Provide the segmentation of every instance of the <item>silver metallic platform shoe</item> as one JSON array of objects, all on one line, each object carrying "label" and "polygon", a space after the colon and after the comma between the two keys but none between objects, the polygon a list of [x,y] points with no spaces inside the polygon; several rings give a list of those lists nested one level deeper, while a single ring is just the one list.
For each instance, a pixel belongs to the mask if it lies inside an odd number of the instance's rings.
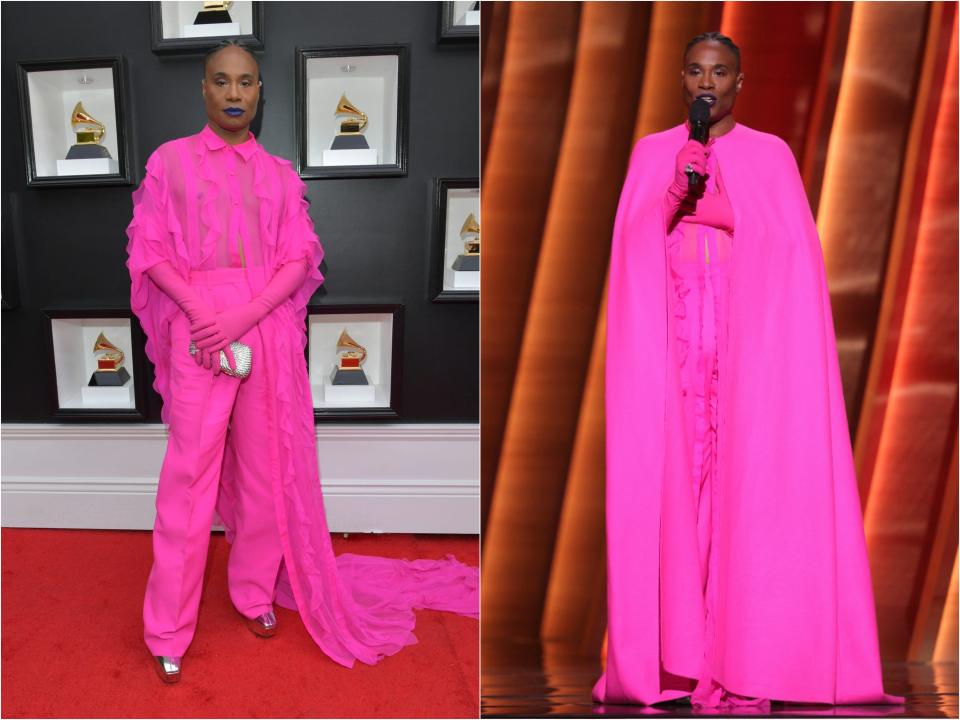
[{"label": "silver metallic platform shoe", "polygon": [[252,619],[245,618],[248,628],[255,634],[261,637],[271,637],[275,635],[276,631],[277,621],[274,612],[270,610]]},{"label": "silver metallic platform shoe", "polygon": [[181,675],[181,668],[182,656],[153,656],[154,660],[154,667],[157,673],[162,680],[167,683],[174,683],[179,682]]}]

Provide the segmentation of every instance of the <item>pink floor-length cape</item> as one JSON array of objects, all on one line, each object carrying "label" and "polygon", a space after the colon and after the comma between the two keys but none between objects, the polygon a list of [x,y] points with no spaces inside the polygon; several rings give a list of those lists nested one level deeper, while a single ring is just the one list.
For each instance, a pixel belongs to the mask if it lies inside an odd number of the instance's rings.
[{"label": "pink floor-length cape", "polygon": [[[718,573],[716,680],[730,692],[773,700],[838,704],[894,704],[904,699],[883,693],[873,593],[840,376],[829,296],[818,235],[793,154],[782,139],[738,124],[713,146],[734,213],[727,363],[719,367],[718,456],[721,471]],[[643,138],[634,147],[616,218],[610,267],[606,367],[608,642],[606,670],[592,691],[598,702],[651,704],[691,694],[704,656],[704,611],[689,460],[683,453],[682,410],[668,277],[662,199],[672,179],[676,154],[689,137],[686,126],[681,125]]]},{"label": "pink floor-length cape", "polygon": [[[312,398],[304,353],[307,342],[305,326],[306,304],[323,279],[318,266],[324,256],[304,199],[305,186],[289,162],[258,147],[252,157],[263,266],[248,268],[247,278],[253,294],[257,294],[282,264],[305,257],[311,267],[301,288],[259,322],[265,348],[272,348],[272,355],[252,359],[257,370],[268,373],[271,386],[261,451],[270,453],[275,512],[285,558],[278,578],[276,603],[298,611],[310,635],[325,653],[340,664],[351,668],[356,660],[371,664],[416,642],[414,608],[443,610],[478,618],[478,569],[454,560],[401,560],[352,554],[333,555],[321,491]],[[170,394],[170,351],[170,321],[181,310],[146,274],[148,267],[168,259],[185,278],[211,256],[224,231],[213,207],[224,183],[201,133],[167,142],[148,158],[145,180],[133,194],[134,217],[128,228],[127,264],[131,277],[131,305],[146,333],[146,354],[155,366],[154,386],[164,401],[161,419],[167,423]],[[228,452],[224,459],[217,509],[232,543],[235,524],[232,500],[236,458]],[[184,167],[186,191],[175,191],[168,185],[166,162]],[[197,197],[199,226],[192,227],[179,197]]]}]

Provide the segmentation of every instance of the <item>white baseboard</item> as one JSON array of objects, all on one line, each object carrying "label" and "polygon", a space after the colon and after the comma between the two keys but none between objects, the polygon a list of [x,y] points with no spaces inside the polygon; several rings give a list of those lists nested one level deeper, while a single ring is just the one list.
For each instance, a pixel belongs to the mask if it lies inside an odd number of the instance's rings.
[{"label": "white baseboard", "polygon": [[[321,425],[317,426],[319,466],[329,528],[334,532],[428,533],[479,534],[479,425],[471,424]],[[0,428],[0,462],[2,469],[0,524],[7,527],[115,529],[153,529],[157,480],[168,440],[166,425],[3,424]]]}]

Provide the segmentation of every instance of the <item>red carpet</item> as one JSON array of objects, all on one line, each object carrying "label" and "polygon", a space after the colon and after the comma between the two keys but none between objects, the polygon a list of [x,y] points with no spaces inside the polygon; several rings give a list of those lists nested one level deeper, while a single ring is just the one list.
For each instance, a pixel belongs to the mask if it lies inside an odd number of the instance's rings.
[{"label": "red carpet", "polygon": [[[419,642],[371,667],[358,663],[350,671],[327,658],[308,635],[297,613],[277,607],[278,631],[273,639],[256,638],[245,626],[229,600],[226,587],[227,544],[222,533],[212,535],[196,635],[184,660],[181,682],[165,686],[156,675],[142,637],[142,601],[152,557],[149,531],[44,530],[3,528],[2,535],[2,717],[171,717],[305,717],[330,718],[405,717],[479,717],[479,623],[475,620],[441,612],[418,611],[415,633]],[[470,565],[480,564],[476,536],[388,535],[334,535],[334,551],[408,558],[441,558],[450,553]]]}]

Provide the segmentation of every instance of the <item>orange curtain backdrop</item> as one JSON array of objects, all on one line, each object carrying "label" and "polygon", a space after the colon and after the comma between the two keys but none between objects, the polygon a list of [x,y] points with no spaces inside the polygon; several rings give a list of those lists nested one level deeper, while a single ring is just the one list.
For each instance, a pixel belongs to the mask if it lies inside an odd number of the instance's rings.
[{"label": "orange curtain backdrop", "polygon": [[[498,90],[482,174],[481,208],[484,219],[484,240],[483,263],[496,269],[496,290],[488,294],[481,316],[481,353],[483,393],[481,399],[481,483],[482,519],[487,518],[510,396],[543,229],[552,190],[552,182],[565,120],[579,28],[580,6],[576,3],[518,3],[510,7],[499,81],[485,80],[485,85],[496,84]],[[482,58],[482,73],[488,72],[488,58]],[[484,97],[483,112],[491,105]]]},{"label": "orange curtain backdrop", "polygon": [[[745,83],[735,111],[738,122],[785,138],[798,160],[824,244],[843,371],[875,584],[884,658],[956,659],[956,632],[957,228],[956,4],[952,3],[495,3],[485,18],[483,47],[484,123],[490,123],[483,177],[485,240],[482,280],[482,471],[484,496],[483,611],[484,663],[502,656],[510,641],[558,640],[572,651],[599,655],[605,631],[603,516],[603,379],[605,275],[614,212],[632,139],[680,123],[685,116],[679,89],[682,50],[693,35],[718,28],[741,46]],[[517,108],[533,109],[526,123]]]},{"label": "orange curtain backdrop", "polygon": [[[600,2],[583,5],[575,66],[564,130],[522,338],[517,354],[514,382],[499,463],[492,509],[499,523],[489,526],[484,552],[502,560],[490,566],[491,582],[509,585],[510,591],[486,597],[483,614],[497,624],[538,624],[550,568],[549,557],[540,551],[540,544],[554,538],[602,290],[608,255],[604,238],[616,212],[617,188],[632,146],[633,116],[627,113],[599,112],[612,98],[637,97],[643,68],[642,44],[636,41],[647,34],[650,5]],[[511,498],[506,505],[499,504],[499,498]]]},{"label": "orange curtain backdrop", "polygon": [[[845,390],[847,414],[853,429],[858,421],[877,320],[887,258],[896,215],[898,193],[918,80],[921,72],[928,6],[924,3],[861,3],[854,4],[847,51],[823,182],[818,224],[831,286],[831,295],[842,379]],[[904,59],[878,72],[877,39],[883,37],[888,56]]]},{"label": "orange curtain backdrop", "polygon": [[[957,298],[958,228],[956,211],[958,187],[957,166],[957,20],[954,6],[952,16],[940,17],[940,22],[952,29],[945,82],[941,83],[928,169],[908,286],[905,293],[903,317],[880,441],[865,514],[868,543],[872,552],[874,581],[882,591],[878,606],[882,645],[898,657],[914,654],[930,657],[937,631],[927,623],[930,615],[940,616],[957,547],[955,452],[957,431]],[[912,620],[908,623],[897,622],[901,617]]]}]

